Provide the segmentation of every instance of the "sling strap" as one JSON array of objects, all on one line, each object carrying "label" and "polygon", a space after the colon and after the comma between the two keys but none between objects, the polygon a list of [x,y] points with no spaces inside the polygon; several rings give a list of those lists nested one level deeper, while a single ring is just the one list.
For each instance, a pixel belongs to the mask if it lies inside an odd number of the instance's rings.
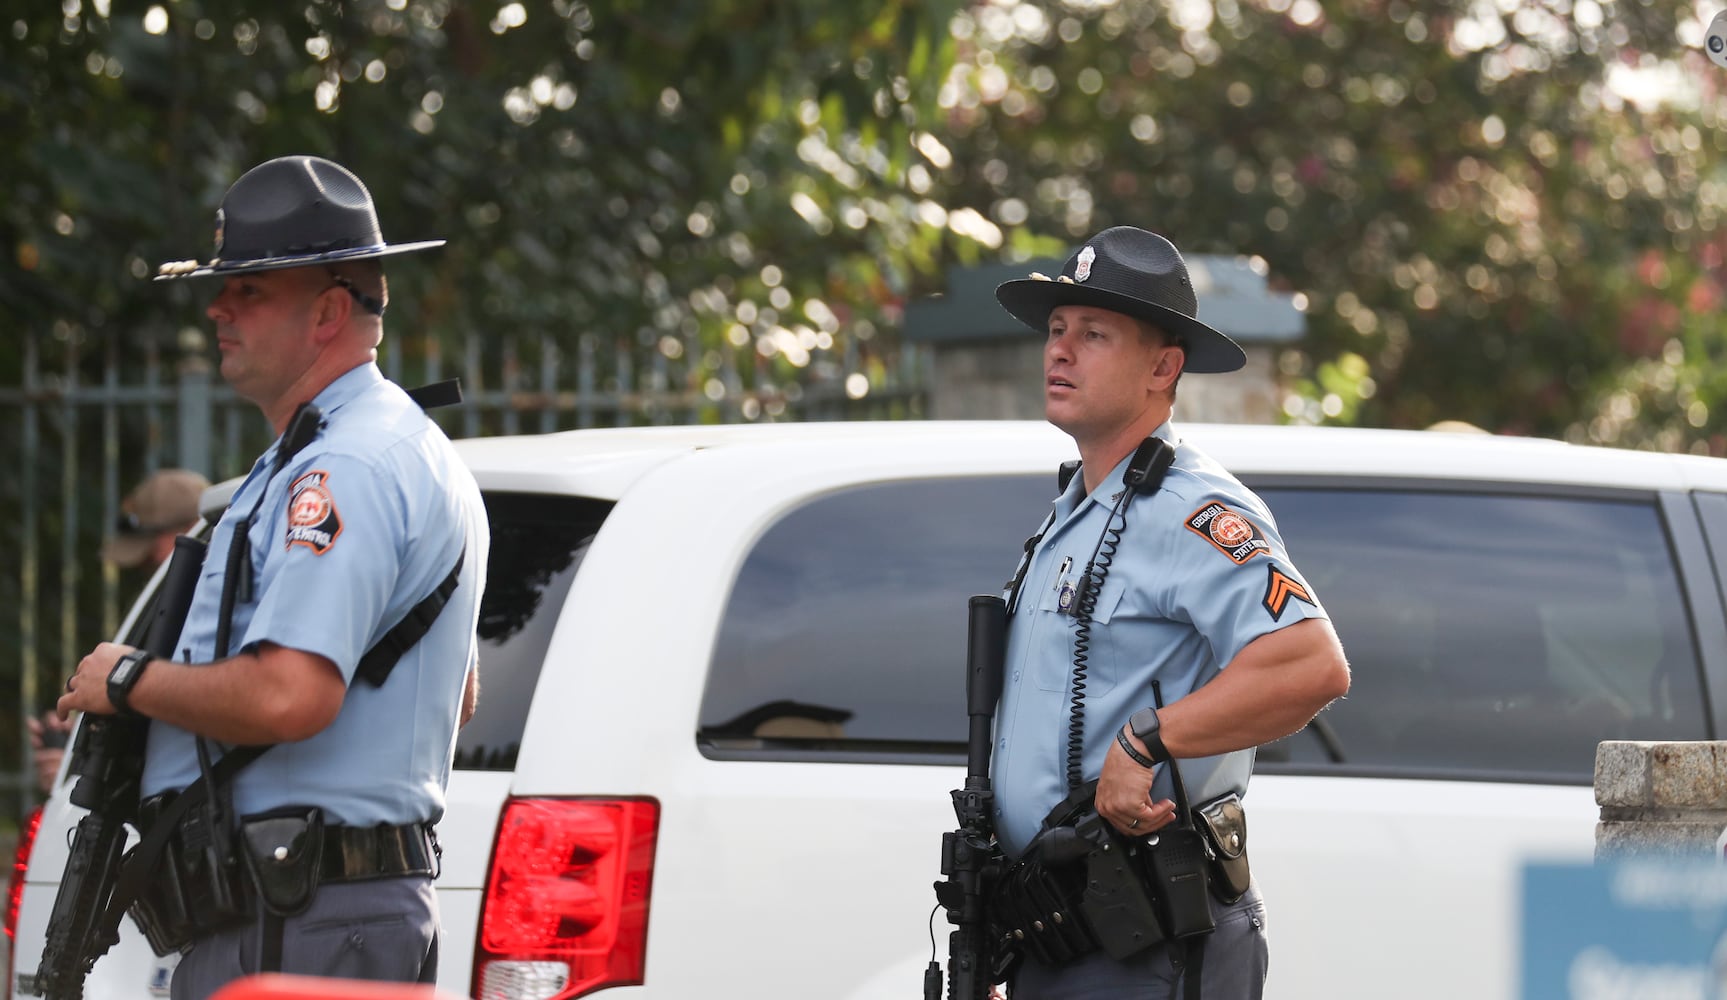
[{"label": "sling strap", "polygon": [[411,400],[424,410],[459,404],[463,401],[459,379],[453,378],[404,390]]},{"label": "sling strap", "polygon": [[[418,642],[430,629],[457,586],[459,573],[465,560],[465,545],[453,568],[434,590],[418,603],[369,650],[363,655],[356,669],[356,677],[374,687],[381,687],[401,657]],[[424,410],[461,403],[463,398],[459,379],[453,378],[405,390],[410,399]]]},{"label": "sling strap", "polygon": [[1185,962],[1181,971],[1183,987],[1183,1000],[1203,1000],[1203,974],[1205,943],[1205,938],[1201,936],[1192,939],[1185,944]]},{"label": "sling strap", "polygon": [[465,561],[465,545],[453,568],[431,593],[420,601],[369,650],[363,655],[356,669],[356,678],[376,687],[382,687],[400,658],[427,634],[457,587],[459,573]]}]

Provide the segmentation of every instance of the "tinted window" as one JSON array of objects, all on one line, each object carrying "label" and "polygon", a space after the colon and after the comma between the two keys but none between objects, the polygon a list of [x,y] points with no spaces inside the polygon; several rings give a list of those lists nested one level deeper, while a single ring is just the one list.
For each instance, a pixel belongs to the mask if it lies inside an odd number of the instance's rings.
[{"label": "tinted window", "polygon": [[1653,503],[1550,497],[1320,490],[1260,489],[1278,520],[1292,556],[1330,613],[1351,662],[1354,677],[1349,697],[1322,715],[1324,726],[1267,748],[1261,762],[1400,768],[1590,779],[1597,742],[1610,739],[1706,740],[1698,657],[1662,521]]},{"label": "tinted window", "polygon": [[718,637],[701,716],[702,740],[708,752],[795,748],[825,752],[950,752],[965,739],[967,721],[964,701],[967,600],[970,595],[999,593],[1015,566],[1017,556],[1055,492],[1054,476],[965,478],[892,482],[851,489],[814,500],[784,517],[763,535],[740,572]]},{"label": "tinted window", "polygon": [[[1662,522],[1653,503],[1458,493],[1264,488],[1292,554],[1332,616],[1355,671],[1351,693],[1304,733],[1264,748],[1260,760],[1265,769],[1328,770],[1338,766],[1385,773],[1590,780],[1596,743],[1606,739],[1707,739],[1698,658]],[[737,579],[717,641],[701,718],[703,746],[711,753],[922,755],[955,753],[964,738],[963,668],[966,596],[999,591],[1054,487],[1039,476],[895,482],[842,491],[795,510],[765,532]]]},{"label": "tinted window", "polygon": [[611,507],[609,503],[578,498],[492,493],[484,497],[491,526],[491,547],[478,627],[481,688],[478,711],[459,734],[454,766],[467,769],[512,770],[538,675],[566,594],[594,536]]}]

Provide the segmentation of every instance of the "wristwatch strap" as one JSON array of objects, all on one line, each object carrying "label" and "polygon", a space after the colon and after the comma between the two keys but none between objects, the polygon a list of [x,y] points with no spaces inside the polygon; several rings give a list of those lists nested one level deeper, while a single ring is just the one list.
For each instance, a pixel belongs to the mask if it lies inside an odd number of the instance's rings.
[{"label": "wristwatch strap", "polygon": [[1155,708],[1149,707],[1134,713],[1130,718],[1128,725],[1134,735],[1143,743],[1152,761],[1160,763],[1170,760],[1171,756],[1162,739],[1160,719]]},{"label": "wristwatch strap", "polygon": [[1129,757],[1142,766],[1149,769],[1155,767],[1157,762],[1136,749],[1128,738],[1125,729],[1118,729],[1116,738],[1119,744]]},{"label": "wristwatch strap", "polygon": [[120,714],[135,715],[129,704],[129,696],[147,664],[155,658],[150,652],[140,649],[134,649],[121,657],[110,674],[106,688],[108,699]]}]

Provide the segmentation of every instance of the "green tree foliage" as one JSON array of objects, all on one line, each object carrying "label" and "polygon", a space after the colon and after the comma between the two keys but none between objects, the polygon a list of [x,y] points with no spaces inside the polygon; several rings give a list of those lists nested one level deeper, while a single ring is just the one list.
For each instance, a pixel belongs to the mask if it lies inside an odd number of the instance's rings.
[{"label": "green tree foliage", "polygon": [[[272,156],[310,152],[343,161],[369,183],[388,239],[448,238],[443,251],[393,259],[385,357],[408,381],[460,373],[468,390],[551,391],[580,399],[610,396],[628,423],[667,420],[647,395],[685,400],[677,412],[705,420],[771,419],[804,411],[835,415],[877,400],[904,364],[894,331],[913,281],[957,241],[917,211],[923,199],[908,187],[912,133],[930,113],[951,47],[945,30],[959,0],[898,0],[843,6],[808,0],[479,0],[163,0],[155,5],[65,0],[22,6],[0,19],[0,173],[8,183],[0,208],[1,386],[16,386],[26,351],[36,351],[56,384],[97,381],[110,355],[130,372],[209,359],[204,283],[151,283],[158,262],[211,255],[214,209],[243,169]],[[105,504],[137,478],[153,432],[147,422],[122,420],[119,479],[103,485],[100,447],[45,448],[31,465],[36,561],[0,575],[0,606],[18,608],[21,587],[30,591],[46,697],[73,644],[85,649],[100,636],[103,598],[94,569]],[[0,484],[0,548],[22,552],[19,478]],[[0,643],[0,687],[14,690],[17,645]],[[21,468],[20,433],[0,435],[0,463]],[[888,397],[872,414],[916,416],[916,399]],[[0,719],[0,749],[19,746],[14,718]],[[245,432],[259,447],[268,434],[257,419]],[[13,616],[0,619],[0,639],[13,640]],[[487,334],[474,354],[461,353],[473,333]],[[59,430],[47,406],[43,432]]]},{"label": "green tree foliage", "polygon": [[306,151],[339,159],[368,180],[391,238],[449,237],[447,252],[392,268],[402,306],[391,315],[396,330],[495,331],[494,353],[517,347],[514,364],[546,367],[585,351],[603,357],[615,391],[647,385],[717,395],[723,387],[759,389],[765,402],[895,362],[892,344],[871,334],[893,325],[913,271],[928,261],[940,233],[903,209],[909,128],[931,106],[951,5],[904,1],[850,7],[811,2],[661,0],[480,4],[443,0],[312,0],[294,5],[192,0],[123,13],[68,0],[63,9],[14,19],[0,49],[12,145],[0,157],[15,186],[2,225],[21,267],[0,277],[0,299],[17,325],[98,339],[110,328],[166,334],[194,315],[201,289],[152,287],[142,280],[160,260],[209,253],[212,208],[240,170],[270,156]]},{"label": "green tree foliage", "polygon": [[1310,337],[1282,360],[1296,390],[1286,409],[1295,420],[1417,427],[1453,417],[1500,431],[1722,452],[1727,402],[1715,360],[1724,347],[1715,317],[1721,297],[1721,73],[1698,52],[1704,30],[1689,4],[1545,0],[1500,3],[1267,0],[1041,1],[976,4],[955,20],[961,49],[942,93],[945,201],[1070,241],[1109,224],[1139,224],[1168,233],[1186,250],[1260,255],[1276,281],[1306,298]]}]

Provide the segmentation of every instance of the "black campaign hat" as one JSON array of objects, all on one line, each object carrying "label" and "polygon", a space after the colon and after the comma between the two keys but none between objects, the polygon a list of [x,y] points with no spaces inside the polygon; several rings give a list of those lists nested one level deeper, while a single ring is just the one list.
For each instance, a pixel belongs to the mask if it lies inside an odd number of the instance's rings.
[{"label": "black campaign hat", "polygon": [[1053,279],[1040,274],[1003,283],[995,290],[998,301],[1010,314],[1041,334],[1047,331],[1049,315],[1062,305],[1093,305],[1149,322],[1185,343],[1185,372],[1217,373],[1234,371],[1244,366],[1247,358],[1241,347],[1224,334],[1197,319],[1197,299],[1184,262],[1177,248],[1164,237],[1137,228],[1124,226],[1107,229],[1093,237],[1066,261],[1061,275]]},{"label": "black campaign hat", "polygon": [[383,240],[371,194],[357,176],[337,163],[314,156],[290,156],[266,161],[241,176],[227,192],[217,213],[214,254],[210,262],[178,261],[162,264],[155,280],[216,276],[379,257],[439,247],[446,241],[438,240],[391,245]]}]

